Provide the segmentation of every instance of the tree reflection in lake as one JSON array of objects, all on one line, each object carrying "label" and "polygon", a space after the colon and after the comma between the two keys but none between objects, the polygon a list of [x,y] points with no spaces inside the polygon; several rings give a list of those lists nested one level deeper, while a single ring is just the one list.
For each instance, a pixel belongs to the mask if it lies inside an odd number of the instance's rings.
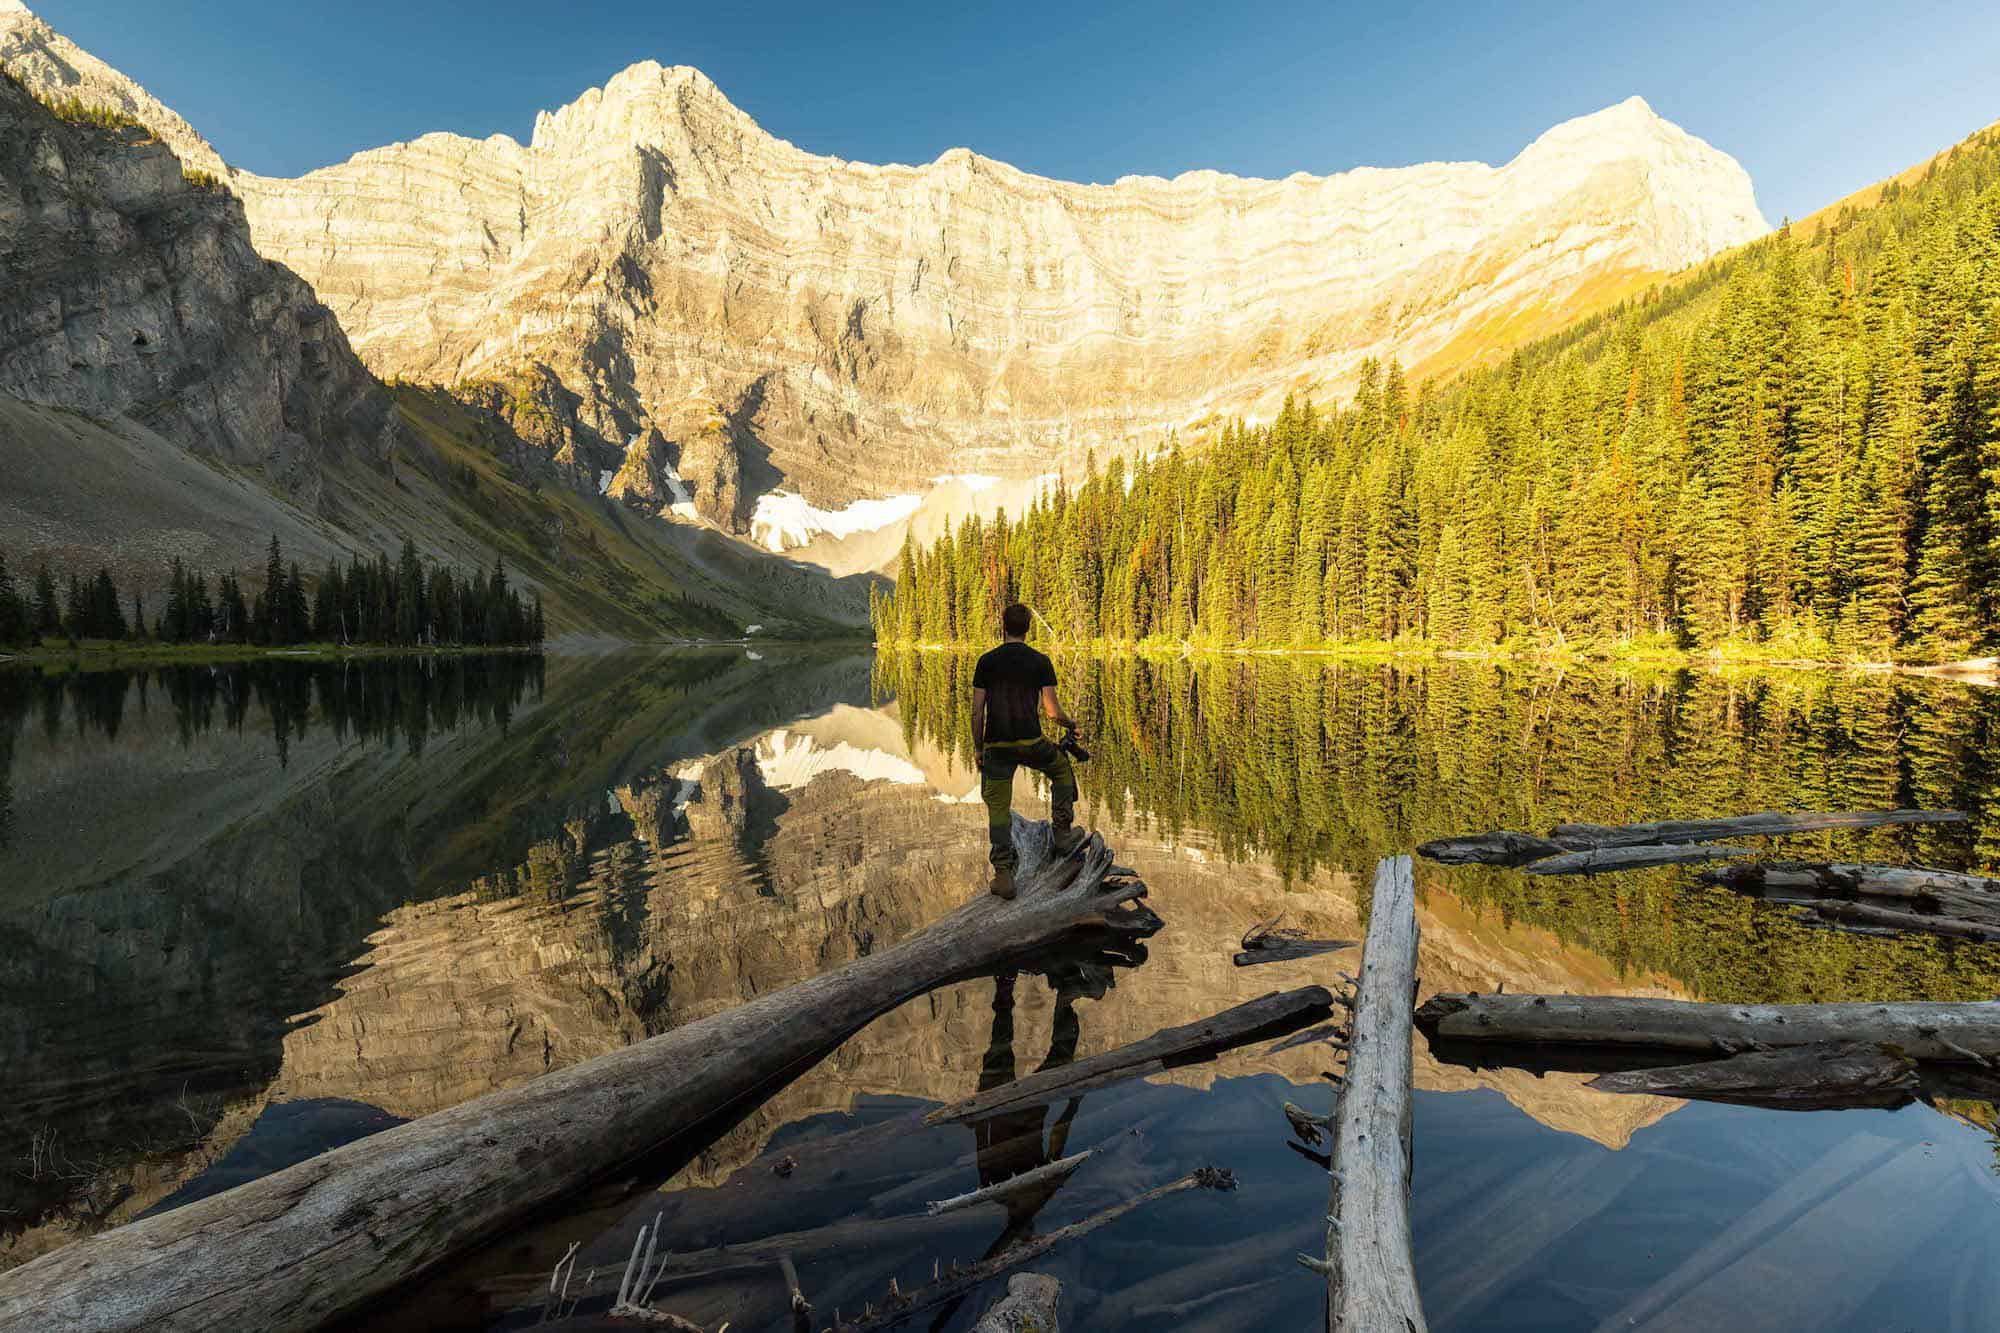
[{"label": "tree reflection in lake", "polygon": [[[15,832],[0,856],[0,1049],[17,1087],[0,1117],[3,1186],[0,1264],[329,1142],[349,1126],[423,1115],[740,1003],[880,948],[947,913],[982,883],[983,829],[962,727],[965,661],[712,651],[564,660],[486,700],[391,662],[363,681],[300,664],[297,676],[101,682],[0,675]],[[882,1018],[699,1146],[661,1191],[602,1212],[602,1199],[474,1257],[454,1278],[371,1316],[371,1327],[470,1326],[524,1289],[531,1323],[552,1262],[579,1239],[588,1265],[621,1266],[639,1222],[667,1213],[667,1244],[683,1255],[810,1230],[795,1254],[810,1296],[833,1305],[928,1281],[933,1258],[974,1260],[1007,1234],[1048,1231],[1208,1161],[1238,1171],[1238,1195],[1180,1197],[1047,1256],[1084,1323],[1103,1328],[1280,1326],[1317,1317],[1289,1253],[1315,1247],[1325,1176],[1284,1148],[1283,1101],[1326,1109],[1323,1051],[1256,1048],[1051,1107],[1018,1125],[920,1127],[921,1111],[1050,1058],[1082,1057],[1354,965],[1354,953],[1236,970],[1229,961],[1244,926],[1280,911],[1311,936],[1359,938],[1366,909],[1354,874],[1430,835],[1485,827],[1802,806],[1950,803],[1974,812],[1971,828],[1826,835],[1791,848],[1984,864],[1996,721],[1987,695],[1926,680],[1594,670],[1553,673],[1453,661],[1408,667],[1235,659],[1156,663],[1120,659],[1066,663],[1066,687],[1100,733],[1082,774],[1095,819],[1148,884],[1165,929],[1114,973],[1025,971],[998,1008],[991,976],[947,987]],[[1860,1227],[1902,1181],[1938,1185],[1939,1221],[1972,1236],[1979,1192],[1920,1172],[1923,1144],[1986,1164],[1985,1135],[1927,1110],[1768,1126],[1663,1099],[1602,1097],[1573,1076],[1444,1066],[1418,1046],[1419,1253],[1442,1327],[1590,1327],[1688,1263],[1716,1232],[1747,1225],[1758,1245],[1803,1245],[1803,1232],[1754,1232],[1756,1208],[1786,1198],[1830,1225]],[[1775,905],[1706,890],[1675,869],[1570,883],[1422,866],[1423,987],[1781,998],[2000,994],[2000,949],[1808,931]],[[906,1215],[1022,1165],[1090,1147],[1090,1163],[1045,1200],[913,1222]],[[783,1291],[773,1262],[746,1276],[668,1280],[672,1309],[744,1327]],[[1519,1240],[1465,1259],[1479,1229]],[[1875,1277],[1865,1309],[1900,1308]],[[939,1321],[961,1329],[992,1293]],[[1867,1188],[1842,1194],[1847,1153]],[[1921,1324],[1942,1307],[1903,1302]]]},{"label": "tree reflection in lake", "polygon": [[[1501,828],[1537,831],[1566,820],[1617,822],[1748,811],[1923,806],[1965,809],[1972,822],[1787,839],[1786,848],[1965,869],[2000,865],[2000,694],[1929,679],[1866,674],[1589,670],[1550,672],[1464,660],[1391,667],[1276,658],[1150,659],[1080,656],[1063,664],[1065,695],[1096,736],[1092,763],[1080,769],[1086,804],[1101,821],[1211,836],[1229,856],[1258,857],[1299,878],[1328,866],[1358,875],[1379,858],[1437,836]],[[1785,909],[1693,883],[1682,870],[1629,874],[1593,884],[1470,867],[1444,880],[1461,900],[1545,928],[1634,972],[1664,971],[1706,999],[1771,1001],[1859,998],[1987,999],[2000,991],[1993,951],[1925,939],[1880,941],[1808,927]],[[906,734],[964,757],[971,753],[964,698],[973,659],[957,654],[913,653],[878,657],[875,688],[897,698]]]}]

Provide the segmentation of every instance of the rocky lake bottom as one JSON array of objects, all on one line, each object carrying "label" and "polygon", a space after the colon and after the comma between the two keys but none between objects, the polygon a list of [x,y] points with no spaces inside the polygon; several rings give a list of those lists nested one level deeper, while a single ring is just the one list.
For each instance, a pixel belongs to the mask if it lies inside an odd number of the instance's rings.
[{"label": "rocky lake bottom", "polygon": [[[15,1093],[0,1110],[0,1267],[733,1006],[902,939],[983,889],[985,840],[964,712],[970,658],[766,646],[580,656],[253,663],[64,675],[0,671],[0,1043]],[[1162,1198],[1032,1264],[1065,1283],[1064,1320],[1088,1329],[1259,1328],[1318,1323],[1322,1286],[1293,1260],[1323,1233],[1327,1178],[1280,1108],[1331,1109],[1325,1048],[1266,1042],[1023,1114],[927,1128],[922,1113],[1008,1078],[1137,1040],[1263,994],[1355,970],[1359,951],[1237,969],[1231,959],[1244,928],[1278,913],[1309,936],[1360,939],[1374,860],[1453,832],[1764,810],[1954,806],[1971,822],[1788,838],[1783,854],[1990,868],[2000,861],[2000,695],[1943,681],[1785,672],[1531,670],[1492,663],[1063,660],[1064,699],[1091,730],[1082,812],[1145,881],[1162,929],[1127,952],[1053,959],[947,986],[889,1013],[649,1176],[581,1196],[367,1315],[366,1328],[530,1328],[542,1319],[551,1268],[575,1245],[582,1312],[604,1308],[642,1224],[675,1256],[653,1303],[712,1329],[788,1326],[781,1248],[823,1319],[1087,1215],[1204,1164],[1232,1170],[1239,1188]],[[1414,1241],[1427,1315],[1436,1330],[1991,1328],[2000,1316],[2000,1154],[1990,1102],[1803,1114],[1596,1093],[1581,1075],[1450,1064],[1415,1039]],[[1658,995],[1722,1000],[1985,999],[2000,995],[2000,946],[1838,934],[1670,867],[1578,881],[1418,863],[1421,989]],[[1066,1183],[1000,1206],[927,1217],[925,1204],[1086,1148],[1094,1154]],[[1005,1281],[903,1325],[967,1329]],[[1046,808],[1024,775],[1017,807]]]}]

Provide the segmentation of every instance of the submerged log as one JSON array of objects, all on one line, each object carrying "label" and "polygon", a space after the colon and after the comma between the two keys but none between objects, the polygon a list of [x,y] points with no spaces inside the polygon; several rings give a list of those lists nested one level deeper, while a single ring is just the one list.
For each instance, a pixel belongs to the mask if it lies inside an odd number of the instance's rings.
[{"label": "submerged log", "polygon": [[1914,1101],[1922,1089],[1914,1060],[1882,1046],[1851,1042],[1833,1042],[1751,1052],[1709,1062],[1603,1074],[1585,1085],[1607,1093],[1665,1096],[1778,1109],[1807,1110],[1900,1107]]},{"label": "submerged log", "polygon": [[1416,850],[1419,855],[1442,864],[1489,864],[1507,866],[1518,866],[1573,849],[1555,841],[1520,832],[1502,830],[1476,835],[1436,839],[1420,844]]},{"label": "submerged log", "polygon": [[960,1298],[989,1279],[1034,1261],[1061,1244],[1091,1232],[1147,1204],[1190,1189],[1233,1190],[1237,1185],[1230,1171],[1204,1167],[1048,1233],[1030,1237],[1021,1244],[967,1266],[954,1263],[935,1280],[905,1293],[892,1281],[880,1310],[870,1304],[858,1318],[843,1320],[837,1317],[829,1333],[861,1333],[895,1324],[917,1311]]},{"label": "submerged log", "polygon": [[1768,812],[1739,816],[1620,825],[1577,823],[1558,824],[1551,832],[1549,838],[1572,848],[1619,847],[1660,844],[1684,844],[1731,837],[1763,837],[1841,829],[1855,829],[1891,825],[1966,822],[1965,813],[1953,810],[1900,809],[1896,810],[1798,813]]},{"label": "submerged log", "polygon": [[816,977],[617,1051],[357,1141],[264,1178],[70,1245],[0,1276],[0,1330],[110,1330],[309,1329],[330,1322],[455,1255],[500,1235],[522,1216],[656,1154],[677,1136],[770,1093],[878,1016],[927,991],[1040,949],[1146,889],[1136,879],[1107,877],[1113,856],[1095,835],[1072,857],[1050,861],[1046,825],[1016,822],[1023,858],[1019,897],[1007,902],[983,893],[903,942]]},{"label": "submerged log", "polygon": [[1327,1279],[1326,1327],[1333,1333],[1422,1333],[1427,1328],[1415,1281],[1409,1214],[1411,1088],[1411,1007],[1415,992],[1418,939],[1411,858],[1402,856],[1383,860],[1378,867],[1360,977],[1356,987],[1346,1083],[1333,1118],[1329,1202],[1322,1269]]},{"label": "submerged log", "polygon": [[978,1189],[927,1204],[927,1214],[934,1216],[985,1203],[1001,1201],[1024,1190],[1067,1178],[1091,1156],[1093,1150],[1088,1150],[1048,1163]]},{"label": "submerged log", "polygon": [[1712,843],[1691,843],[1597,848],[1567,853],[1535,861],[1525,866],[1526,873],[1533,875],[1596,875],[1614,871],[1751,856],[1751,849]]},{"label": "submerged log", "polygon": [[928,1113],[926,1124],[951,1123],[1024,1108],[1183,1065],[1201,1063],[1249,1042],[1288,1034],[1329,1016],[1334,998],[1323,986],[1308,986],[1285,992],[1276,992],[1251,1000],[1202,1021],[1163,1030],[1148,1038],[1059,1067],[1040,1071]]},{"label": "submerged log", "polygon": [[1751,1050],[1846,1042],[1892,1045],[1910,1057],[1926,1061],[1983,1063],[2000,1055],[2000,1002],[1919,1002],[1744,1005],[1633,997],[1439,994],[1417,1009],[1416,1024],[1436,1042],[1552,1043],[1643,1050],[1670,1050],[1731,1055]]},{"label": "submerged log", "polygon": [[1063,1286],[1059,1280],[1042,1274],[1017,1274],[1009,1279],[1007,1295],[986,1312],[972,1328],[971,1333],[1059,1333],[1059,1305]]}]

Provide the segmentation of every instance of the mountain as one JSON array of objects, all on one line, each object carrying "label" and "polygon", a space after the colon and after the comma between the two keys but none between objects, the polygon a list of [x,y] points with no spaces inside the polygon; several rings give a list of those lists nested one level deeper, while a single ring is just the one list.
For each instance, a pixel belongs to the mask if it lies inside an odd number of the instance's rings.
[{"label": "mountain", "polygon": [[[641,62],[536,122],[529,142],[430,133],[291,180],[218,172],[242,200],[256,248],[309,281],[375,373],[541,402],[572,483],[683,522],[699,519],[845,570],[886,560],[903,525],[1020,501],[1037,477],[1081,469],[1088,453],[1136,452],[1219,414],[1269,415],[1288,393],[1344,394],[1365,357],[1398,358],[1417,376],[1477,362],[1766,230],[1747,176],[1731,158],[1658,117],[1638,98],[1553,128],[1502,167],[1460,162],[1261,181],[1205,171],[1087,186],[1040,178],[958,148],[923,166],[876,166],[814,155],[766,133],[697,70]],[[181,118],[19,8],[0,5],[0,60],[38,92],[91,99],[142,120],[195,164],[220,160]]]},{"label": "mountain", "polygon": [[560,458],[561,404],[546,379],[451,395],[383,383],[356,357],[338,320],[297,275],[255,248],[241,202],[216,175],[175,155],[188,131],[176,120],[157,131],[133,113],[161,114],[142,93],[108,103],[94,83],[32,95],[15,76],[25,10],[0,8],[0,273],[0,470],[0,533],[17,569],[45,560],[60,574],[109,566],[121,586],[158,606],[174,558],[200,570],[256,568],[272,535],[308,570],[336,556],[394,550],[408,535],[426,558],[473,569],[502,558],[547,597],[556,627],[648,638],[664,632],[738,633],[746,623],[813,630],[859,620],[866,594],[708,531],[630,522],[622,505],[561,483],[577,472]]},{"label": "mountain", "polygon": [[1067,638],[1299,646],[1392,641],[1474,651],[1712,651],[1793,661],[1946,664],[1973,673],[2000,647],[2000,518],[1991,483],[2000,475],[2000,246],[2000,132],[1988,130],[1874,188],[1516,352],[1504,368],[1471,371],[1437,392],[1415,392],[1399,374],[1371,375],[1338,410],[1283,409],[1268,425],[1223,428],[1218,445],[1110,472],[1007,524],[966,525],[909,561],[878,625],[885,639],[982,641],[1000,607],[1017,598],[1042,608],[1054,633]]}]

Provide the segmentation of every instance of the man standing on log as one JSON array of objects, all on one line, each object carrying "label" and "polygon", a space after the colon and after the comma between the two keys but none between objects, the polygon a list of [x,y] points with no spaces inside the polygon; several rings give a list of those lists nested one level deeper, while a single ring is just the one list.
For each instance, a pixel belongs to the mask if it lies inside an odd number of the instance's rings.
[{"label": "man standing on log", "polygon": [[990,891],[1005,900],[1015,897],[1014,872],[1019,860],[1012,838],[1011,811],[1014,770],[1024,765],[1046,776],[1051,782],[1052,852],[1059,857],[1074,851],[1084,837],[1073,825],[1077,786],[1069,754],[1042,734],[1040,715],[1044,713],[1074,737],[1079,729],[1057,700],[1055,671],[1050,658],[1024,643],[1032,617],[1028,607],[1016,602],[1002,612],[1003,643],[977,660],[972,683],[972,730],[982,795],[989,817],[990,857],[994,870]]}]

